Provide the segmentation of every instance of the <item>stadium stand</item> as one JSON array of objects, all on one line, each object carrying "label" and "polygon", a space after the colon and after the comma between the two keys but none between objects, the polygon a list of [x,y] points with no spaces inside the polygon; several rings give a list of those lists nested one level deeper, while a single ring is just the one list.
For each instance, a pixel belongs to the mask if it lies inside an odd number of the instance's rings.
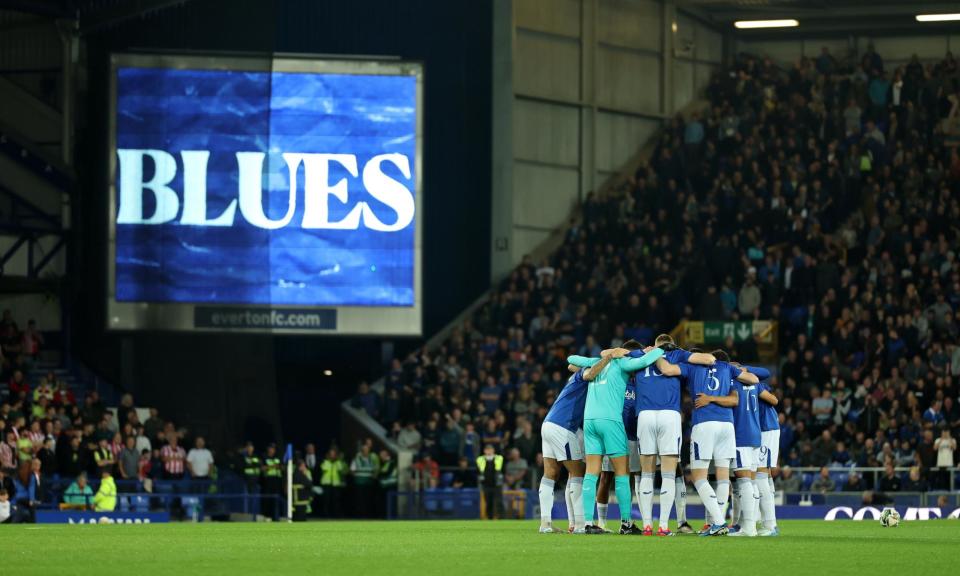
[{"label": "stadium stand", "polygon": [[[826,51],[783,70],[770,59],[743,54],[708,86],[709,108],[686,119],[678,117],[662,133],[653,156],[615,195],[588,197],[557,252],[537,264],[528,258],[493,289],[486,304],[439,346],[394,359],[381,391],[362,383],[351,403],[382,423],[401,448],[417,451],[421,460],[414,468],[421,488],[464,486],[463,475],[487,443],[515,464],[507,475],[512,485],[534,487],[541,461],[538,431],[544,415],[565,382],[566,354],[594,355],[631,337],[647,342],[685,320],[777,320],[781,356],[769,362],[778,370],[773,385],[781,399],[782,463],[788,469],[777,481],[787,491],[950,489],[960,412],[955,402],[960,366],[956,312],[960,299],[960,270],[957,263],[960,167],[956,136],[960,98],[957,63],[949,53],[942,61],[921,63],[916,56],[892,71],[872,49],[857,63],[840,63]],[[742,361],[758,361],[758,343],[749,339],[724,346]],[[894,465],[882,474],[850,474],[849,466],[877,468]],[[789,467],[812,470],[795,475]]]},{"label": "stadium stand", "polygon": [[[806,472],[787,471],[777,480],[786,492],[950,489],[960,414],[955,402],[960,365],[956,311],[960,297],[960,274],[956,254],[960,160],[957,150],[958,72],[953,58],[884,70],[882,57],[872,51],[856,66],[841,65],[827,53],[784,70],[768,59],[744,54],[709,85],[709,109],[675,120],[662,132],[652,157],[611,196],[588,196],[558,250],[537,264],[528,258],[495,288],[484,305],[439,346],[394,359],[382,387],[360,384],[351,404],[382,423],[398,446],[419,454],[413,469],[416,489],[453,489],[478,486],[474,461],[487,443],[503,455],[507,490],[535,487],[542,466],[538,433],[543,417],[566,380],[566,354],[594,355],[631,337],[647,342],[687,320],[777,320],[780,349],[774,386],[782,400],[782,465]],[[222,453],[229,465],[193,475],[191,456],[177,441],[193,437],[151,411],[148,418],[127,395],[115,412],[107,410],[98,393],[68,371],[35,360],[44,340],[32,325],[21,332],[8,312],[0,323],[5,372],[0,377],[3,481],[22,510],[65,503],[92,505],[105,467],[117,478],[120,509],[166,508],[180,512],[278,514],[277,453]],[[382,492],[397,486],[397,468],[388,451],[376,452],[369,441],[346,458],[335,447],[319,456],[311,445],[304,452],[306,466],[322,494],[312,508],[325,516],[384,514]],[[741,361],[764,361],[756,340],[726,343]],[[34,460],[44,480],[40,495],[30,488]],[[883,469],[883,473],[856,475],[846,467]],[[91,494],[78,484],[81,471],[88,476]],[[343,506],[343,490],[349,490],[352,506]],[[210,508],[199,500],[220,499]],[[208,449],[200,460],[214,460]]]},{"label": "stadium stand", "polygon": [[[0,321],[0,352],[3,358],[0,379],[0,483],[13,506],[9,522],[31,521],[38,510],[57,508],[130,511],[164,510],[181,515],[227,517],[231,514],[280,516],[280,491],[270,485],[280,466],[280,458],[267,450],[253,483],[243,484],[243,456],[227,457],[228,465],[217,468],[213,453],[204,445],[204,439],[160,417],[157,410],[137,407],[131,394],[122,394],[81,370],[69,370],[45,358],[45,336],[30,319],[21,331],[11,310],[5,310]],[[106,503],[99,493],[107,472],[118,495]],[[181,442],[190,439],[189,448]]]}]

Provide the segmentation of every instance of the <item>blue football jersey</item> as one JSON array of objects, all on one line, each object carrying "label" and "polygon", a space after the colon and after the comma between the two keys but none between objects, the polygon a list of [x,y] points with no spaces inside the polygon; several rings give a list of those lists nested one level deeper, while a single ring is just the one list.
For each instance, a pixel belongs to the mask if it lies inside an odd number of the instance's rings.
[{"label": "blue football jersey", "polygon": [[[739,374],[739,370],[725,362],[718,361],[711,367],[692,365],[686,365],[689,372],[687,379],[691,399],[695,400],[700,393],[716,396],[729,396],[735,376]],[[692,411],[692,425],[710,421],[728,422],[733,423],[733,409],[712,403],[704,407]]]},{"label": "blue football jersey", "polygon": [[[759,406],[760,428],[762,432],[773,430],[779,430],[779,424],[778,415],[775,407],[761,400],[760,399]],[[757,388],[758,399],[762,391],[772,392],[767,382],[772,374],[768,369],[761,367],[745,366],[747,371],[757,376],[760,382]]]},{"label": "blue football jersey", "polygon": [[637,414],[635,409],[636,405],[636,388],[633,377],[627,383],[622,414],[622,418],[626,433],[629,441],[637,441]]},{"label": "blue football jersey", "polygon": [[583,427],[584,412],[588,387],[588,383],[583,377],[584,369],[581,369],[570,377],[543,421],[553,423],[575,433]]},{"label": "blue football jersey", "polygon": [[738,392],[739,398],[738,406],[734,408],[734,423],[736,438],[736,446],[741,447],[759,447],[761,443],[761,435],[759,409],[758,387],[754,385],[743,384],[739,382],[735,382],[732,388]]},{"label": "blue football jersey", "polygon": [[[761,400],[759,401],[760,423],[760,428],[762,432],[780,429],[778,415],[776,407]],[[765,377],[757,387],[759,396],[760,392],[765,391],[772,393]]]},{"label": "blue football jersey", "polygon": [[681,377],[670,377],[662,375],[654,364],[635,373],[633,378],[636,388],[636,414],[642,411],[655,410],[672,410],[680,412],[681,404],[681,380],[685,381],[690,373],[690,366],[686,364],[690,357],[691,353],[681,349],[674,349],[664,354],[664,358],[672,364],[678,365],[681,370]]}]

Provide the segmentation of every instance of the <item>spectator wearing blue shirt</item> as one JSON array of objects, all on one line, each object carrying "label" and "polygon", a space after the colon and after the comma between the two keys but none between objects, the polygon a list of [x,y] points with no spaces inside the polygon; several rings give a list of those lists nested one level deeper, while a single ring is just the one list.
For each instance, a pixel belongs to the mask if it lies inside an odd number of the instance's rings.
[{"label": "spectator wearing blue shirt", "polygon": [[942,411],[942,402],[939,400],[935,400],[927,410],[923,414],[924,428],[932,428],[938,426],[945,420]]},{"label": "spectator wearing blue shirt", "polygon": [[876,119],[882,117],[881,114],[887,104],[890,87],[890,83],[885,74],[881,72],[871,80],[868,86],[868,93],[870,100],[873,105],[873,115]]},{"label": "spectator wearing blue shirt", "polygon": [[379,394],[376,391],[372,390],[367,382],[360,382],[357,392],[352,401],[352,405],[356,408],[363,409],[371,418],[377,418],[380,412],[379,406],[380,402]]},{"label": "spectator wearing blue shirt", "polygon": [[837,443],[831,458],[832,464],[838,466],[846,466],[851,463],[851,458],[850,454],[847,450],[844,442],[841,441]]},{"label": "spectator wearing blue shirt", "polygon": [[821,53],[816,60],[816,68],[819,73],[826,75],[832,74],[837,69],[837,60],[831,55],[827,46],[823,46],[821,49]]},{"label": "spectator wearing blue shirt", "polygon": [[487,414],[492,414],[500,408],[502,392],[502,388],[498,386],[493,376],[488,376],[484,387],[480,391],[480,400],[484,406],[485,410]]},{"label": "spectator wearing blue shirt", "polygon": [[697,147],[703,142],[705,134],[703,125],[700,120],[700,116],[698,113],[694,113],[691,117],[690,122],[686,124],[684,132],[684,144],[690,147]]},{"label": "spectator wearing blue shirt", "polygon": [[592,335],[587,335],[585,342],[579,349],[578,352],[579,355],[589,357],[599,357],[602,349],[596,342]]}]

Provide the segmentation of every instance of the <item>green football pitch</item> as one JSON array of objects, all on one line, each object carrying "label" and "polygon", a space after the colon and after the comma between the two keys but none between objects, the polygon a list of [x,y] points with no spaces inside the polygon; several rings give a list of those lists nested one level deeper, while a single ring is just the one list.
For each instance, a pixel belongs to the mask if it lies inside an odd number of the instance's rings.
[{"label": "green football pitch", "polygon": [[406,575],[539,574],[581,575],[595,572],[664,574],[673,573],[763,573],[780,575],[861,574],[867,572],[915,574],[956,574],[960,548],[960,521],[907,522],[897,528],[883,529],[877,521],[861,522],[786,521],[781,524],[781,538],[742,539],[719,537],[678,536],[671,538],[607,535],[538,534],[536,521],[313,522],[298,524],[277,523],[112,525],[0,525],[0,573],[12,575],[123,574],[295,574]]}]

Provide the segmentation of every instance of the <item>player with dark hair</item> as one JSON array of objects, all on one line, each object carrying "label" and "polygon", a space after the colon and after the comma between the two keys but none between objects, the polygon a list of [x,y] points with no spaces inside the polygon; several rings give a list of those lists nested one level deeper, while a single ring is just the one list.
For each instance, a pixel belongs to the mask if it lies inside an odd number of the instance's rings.
[{"label": "player with dark hair", "polygon": [[627,439],[622,420],[624,398],[630,373],[647,367],[663,356],[663,351],[652,347],[640,358],[623,357],[630,351],[626,347],[640,346],[634,342],[627,342],[624,348],[603,351],[602,359],[573,356],[568,357],[568,363],[582,367],[590,367],[607,359],[607,365],[602,368],[597,378],[589,384],[584,420],[584,431],[587,460],[587,468],[584,480],[584,514],[587,534],[602,534],[604,530],[592,524],[594,511],[596,483],[604,454],[609,457],[614,468],[616,493],[621,515],[620,534],[635,534],[640,532],[633,523],[631,516],[631,495],[629,483],[627,455],[628,451]]},{"label": "player with dark hair", "polygon": [[[722,349],[712,352],[717,361],[712,367],[690,365],[692,371],[688,376],[688,384],[693,402],[690,467],[694,484],[707,511],[707,525],[700,534],[706,536],[725,535],[728,529],[721,512],[729,495],[729,467],[736,454],[736,448],[733,412],[739,401],[739,395],[733,388],[734,381],[757,384],[757,377],[733,366],[726,361],[730,358]],[[708,483],[707,474],[710,463],[714,464],[717,482],[716,490]]]},{"label": "player with dark hair", "polygon": [[686,381],[691,372],[690,365],[712,366],[716,359],[710,354],[688,352],[675,346],[670,336],[664,334],[657,337],[657,342],[667,349],[664,356],[656,364],[634,374],[633,380],[636,391],[636,426],[642,473],[636,488],[643,526],[643,535],[652,535],[653,488],[656,471],[656,459],[659,454],[661,465],[660,514],[658,536],[672,536],[669,526],[669,519],[676,493],[676,475],[682,438],[681,415],[681,380]]},{"label": "player with dark hair", "polygon": [[594,368],[582,369],[571,365],[567,367],[573,373],[547,413],[541,428],[542,450],[544,465],[544,475],[539,486],[539,496],[541,511],[540,533],[552,533],[552,513],[555,483],[559,477],[561,463],[569,473],[565,493],[568,513],[573,512],[571,527],[575,533],[582,533],[584,529],[582,510],[582,494],[584,470],[583,422],[588,383],[600,372]]}]

